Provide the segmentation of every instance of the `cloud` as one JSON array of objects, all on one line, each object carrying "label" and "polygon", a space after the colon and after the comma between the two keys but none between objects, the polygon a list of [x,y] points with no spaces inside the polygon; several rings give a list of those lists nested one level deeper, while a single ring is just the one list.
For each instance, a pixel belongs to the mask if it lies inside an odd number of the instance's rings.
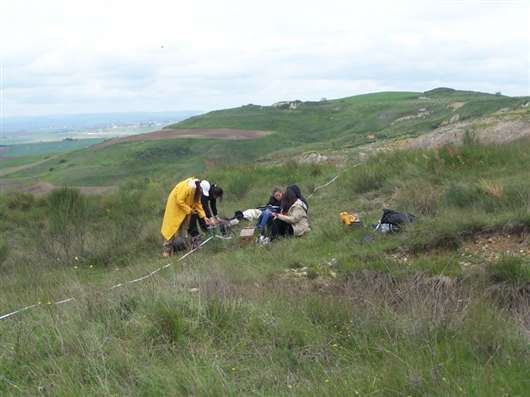
[{"label": "cloud", "polygon": [[360,2],[329,0],[325,3],[307,0],[284,2],[275,0],[259,3],[240,0],[185,2],[154,0],[149,2],[111,1],[72,2],[65,0],[49,0],[45,2],[32,0],[23,2],[1,2],[0,35],[10,38],[2,44],[2,63],[5,76],[4,88],[5,110],[8,115],[118,111],[201,109],[207,110],[250,103],[266,104],[288,98],[311,100],[344,96],[380,90],[426,90],[440,85],[517,95],[530,95],[530,35],[528,31],[530,6],[526,1],[478,1],[427,0]]}]

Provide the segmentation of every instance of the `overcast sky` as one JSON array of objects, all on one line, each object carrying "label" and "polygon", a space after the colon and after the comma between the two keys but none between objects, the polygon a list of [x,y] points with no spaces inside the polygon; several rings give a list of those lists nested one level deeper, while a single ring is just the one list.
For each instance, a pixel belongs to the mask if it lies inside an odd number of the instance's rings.
[{"label": "overcast sky", "polygon": [[317,100],[322,97],[335,98],[382,90],[422,91],[440,86],[516,95],[530,95],[530,0],[406,0],[394,1],[284,0],[280,1],[222,0],[201,1],[157,0],[142,1],[84,0],[0,0],[0,62],[3,72],[3,111],[6,116],[122,111],[206,110],[238,106],[247,103],[266,104],[288,99]]}]

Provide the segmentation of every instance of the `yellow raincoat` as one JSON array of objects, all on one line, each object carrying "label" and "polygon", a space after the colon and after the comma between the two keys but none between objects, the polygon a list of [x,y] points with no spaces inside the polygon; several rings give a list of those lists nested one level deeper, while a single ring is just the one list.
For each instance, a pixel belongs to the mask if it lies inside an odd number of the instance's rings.
[{"label": "yellow raincoat", "polygon": [[179,230],[186,217],[190,215],[194,208],[197,212],[200,219],[207,217],[201,205],[200,199],[196,204],[193,200],[196,188],[195,185],[196,178],[188,178],[178,183],[171,192],[168,197],[162,225],[161,232],[166,240],[170,240]]}]

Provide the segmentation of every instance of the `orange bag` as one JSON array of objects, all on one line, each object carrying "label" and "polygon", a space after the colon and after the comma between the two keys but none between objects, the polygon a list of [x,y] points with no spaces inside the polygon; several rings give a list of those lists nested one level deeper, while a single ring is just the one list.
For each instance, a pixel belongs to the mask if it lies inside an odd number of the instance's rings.
[{"label": "orange bag", "polygon": [[357,213],[353,213],[351,214],[347,212],[341,212],[340,214],[340,218],[343,223],[347,225],[351,225],[354,223],[359,223],[360,221],[359,217]]}]

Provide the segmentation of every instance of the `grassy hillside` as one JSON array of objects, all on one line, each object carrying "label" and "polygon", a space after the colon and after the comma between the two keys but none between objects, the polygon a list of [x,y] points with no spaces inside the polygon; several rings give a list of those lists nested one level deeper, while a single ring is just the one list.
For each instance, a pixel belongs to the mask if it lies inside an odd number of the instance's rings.
[{"label": "grassy hillside", "polygon": [[[160,259],[159,226],[166,196],[174,181],[167,170],[127,183],[110,195],[86,198],[66,188],[40,198],[18,192],[0,196],[0,269],[2,273],[1,312],[38,301],[46,302],[75,295],[77,302],[59,307],[45,305],[0,324],[3,349],[0,365],[0,393],[7,395],[210,395],[270,395],[479,396],[526,396],[530,371],[530,251],[528,237],[530,229],[530,143],[526,141],[502,146],[481,146],[469,138],[462,147],[380,154],[361,165],[338,170],[332,165],[301,165],[291,162],[264,167],[255,163],[228,164],[209,170],[208,177],[224,186],[228,193],[221,207],[224,214],[265,202],[271,187],[297,182],[306,195],[338,174],[337,182],[315,193],[309,200],[312,231],[308,236],[261,247],[232,240],[216,240],[182,263],[176,263],[145,282],[111,292],[104,292],[109,286],[147,273],[169,261]],[[419,221],[398,235],[377,235],[368,228],[349,228],[339,223],[339,211],[358,211],[365,225],[376,222],[384,205],[417,214]],[[111,152],[124,158],[108,158],[109,166],[130,160],[131,147],[141,154],[160,146],[140,146],[113,147]],[[309,128],[308,136],[282,126],[282,134],[309,144],[319,131]],[[512,99],[488,97],[485,101],[508,101]],[[290,113],[280,113],[286,124]],[[191,150],[205,148],[199,141]],[[200,118],[185,123],[203,123]],[[173,164],[168,157],[160,163]]]},{"label": "grassy hillside", "polygon": [[203,172],[222,166],[265,159],[271,156],[284,159],[309,150],[344,151],[349,158],[356,148],[375,142],[386,142],[394,138],[416,136],[430,131],[457,118],[461,121],[470,120],[504,109],[519,109],[522,104],[528,102],[528,98],[514,98],[478,93],[438,89],[423,93],[378,93],[317,102],[291,102],[278,106],[263,106],[249,105],[238,108],[217,111],[194,117],[168,127],[175,128],[229,128],[267,130],[274,131],[272,135],[254,140],[227,141],[182,139],[167,141],[152,141],[123,143],[100,149],[90,148],[69,153],[5,177],[10,179],[35,178],[57,184],[82,185],[111,185],[123,182],[124,178],[158,175],[176,178],[192,173]]}]

